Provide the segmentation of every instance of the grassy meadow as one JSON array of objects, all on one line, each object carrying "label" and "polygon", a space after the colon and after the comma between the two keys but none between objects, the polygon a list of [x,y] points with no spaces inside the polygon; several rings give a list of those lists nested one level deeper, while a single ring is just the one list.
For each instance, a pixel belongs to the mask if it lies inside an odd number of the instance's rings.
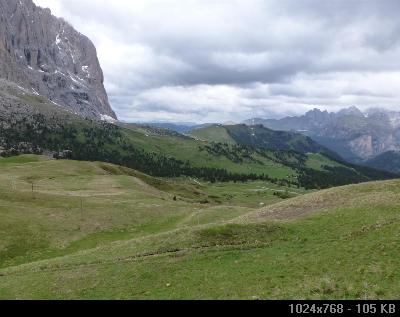
[{"label": "grassy meadow", "polygon": [[[400,292],[400,248],[400,181],[374,182],[337,188],[316,192],[307,192],[302,189],[287,189],[263,182],[209,184],[192,178],[157,179],[126,168],[98,162],[55,161],[42,156],[21,156],[0,161],[0,299],[398,299]],[[280,191],[287,191],[292,198],[284,200],[273,194]]]}]

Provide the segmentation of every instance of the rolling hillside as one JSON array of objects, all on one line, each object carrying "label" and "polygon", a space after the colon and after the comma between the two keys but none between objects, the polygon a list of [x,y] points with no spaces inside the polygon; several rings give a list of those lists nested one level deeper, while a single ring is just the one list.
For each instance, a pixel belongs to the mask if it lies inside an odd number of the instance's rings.
[{"label": "rolling hillside", "polygon": [[[170,179],[154,178],[128,168],[101,162],[83,162],[64,160],[54,160],[44,156],[26,155],[0,159],[1,224],[0,267],[18,264],[60,255],[95,246],[104,242],[122,240],[164,232],[196,223],[204,224],[239,216],[248,210],[282,200],[273,194],[286,189],[266,182],[252,182],[240,184],[226,183],[209,184],[188,178]],[[291,190],[291,196],[303,195],[304,190]]]},{"label": "rolling hillside", "polygon": [[[334,157],[339,158],[336,154],[330,151],[326,148],[320,145],[311,139],[301,134],[292,132],[276,131],[266,128],[261,125],[249,126],[242,124],[244,125],[217,125],[194,130],[191,133],[191,135],[197,136],[206,140],[215,142],[224,143],[224,142],[240,144],[257,148],[270,149],[285,151],[294,151],[305,154],[310,153],[319,153],[328,154]],[[223,134],[224,138],[220,138]]]},{"label": "rolling hillside", "polygon": [[[0,211],[2,220],[0,228],[3,238],[0,247],[0,298],[5,299],[272,299],[396,299],[400,291],[398,281],[400,274],[398,263],[400,219],[399,212],[400,184],[398,180],[360,184],[305,194],[301,192],[295,193],[298,197],[283,201],[275,196],[266,183],[249,183],[229,188],[229,184],[198,183],[185,178],[172,181],[153,178],[137,172],[110,164],[52,160],[36,156],[25,156],[0,160]],[[263,208],[254,205],[255,201],[265,204]]]}]

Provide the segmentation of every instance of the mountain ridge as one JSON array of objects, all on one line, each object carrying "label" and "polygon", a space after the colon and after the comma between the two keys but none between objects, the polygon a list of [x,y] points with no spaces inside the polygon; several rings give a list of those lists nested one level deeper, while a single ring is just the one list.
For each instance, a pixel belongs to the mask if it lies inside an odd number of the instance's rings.
[{"label": "mountain ridge", "polygon": [[270,129],[286,131],[296,131],[305,134],[321,144],[336,152],[347,160],[356,163],[368,161],[386,152],[400,150],[400,112],[392,111],[379,108],[373,108],[363,112],[356,107],[351,107],[342,110],[336,113],[332,113],[318,109],[314,109],[301,116],[278,119],[251,119],[244,122],[249,125],[261,124]]},{"label": "mountain ridge", "polygon": [[84,117],[102,119],[117,118],[109,103],[107,94],[104,85],[104,76],[97,55],[95,46],[88,38],[77,31],[66,21],[51,14],[50,9],[44,9],[38,6],[31,0],[12,1],[0,0],[0,65],[0,75],[3,79],[15,83],[30,92],[47,98],[55,104],[60,105]]},{"label": "mountain ridge", "polygon": [[[294,151],[305,154],[310,153],[323,153],[328,154],[337,159],[341,159],[341,158],[308,137],[301,134],[290,131],[277,131],[267,128],[262,125],[256,125],[248,126],[244,124],[224,124],[222,125],[216,124],[211,126],[201,127],[193,130],[188,134],[197,137],[204,137],[204,132],[210,131],[211,129],[215,130],[219,128],[219,131],[225,130],[226,132],[225,141],[229,136],[236,143],[247,146],[269,150]],[[223,142],[215,135],[210,134],[206,141],[217,142]]]}]

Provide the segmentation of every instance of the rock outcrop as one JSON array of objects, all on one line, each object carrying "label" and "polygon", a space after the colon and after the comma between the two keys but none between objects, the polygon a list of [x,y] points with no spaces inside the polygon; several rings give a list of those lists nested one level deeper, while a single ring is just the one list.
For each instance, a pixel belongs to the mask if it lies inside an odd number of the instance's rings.
[{"label": "rock outcrop", "polygon": [[108,99],[103,83],[104,77],[97,56],[96,48],[88,38],[78,32],[69,24],[65,21],[52,15],[50,10],[41,8],[35,5],[32,0],[0,0],[0,77],[14,83],[31,92],[45,97],[54,103],[84,117],[98,119],[116,119],[116,115],[111,108]]}]

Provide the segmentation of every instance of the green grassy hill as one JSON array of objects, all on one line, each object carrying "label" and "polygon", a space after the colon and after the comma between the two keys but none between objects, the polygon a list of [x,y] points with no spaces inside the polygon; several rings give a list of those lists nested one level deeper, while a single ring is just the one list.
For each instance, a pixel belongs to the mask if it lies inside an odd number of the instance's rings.
[{"label": "green grassy hill", "polygon": [[203,127],[192,131],[188,134],[200,140],[219,143],[236,144],[238,143],[230,136],[229,132],[225,126],[219,125],[211,125],[213,126]]},{"label": "green grassy hill", "polygon": [[280,131],[276,131],[266,128],[261,125],[250,126],[242,124],[240,125],[215,125],[194,130],[190,132],[190,135],[212,142],[234,144],[238,144],[251,147],[271,150],[290,151],[294,151],[305,154],[310,153],[320,153],[328,155],[332,157],[338,158],[336,154],[330,151],[309,138],[299,133]]},{"label": "green grassy hill", "polygon": [[[122,124],[124,138],[132,143],[137,148],[147,153],[156,153],[157,155],[175,158],[183,162],[190,162],[190,165],[199,168],[206,167],[218,169],[225,169],[232,173],[243,174],[254,173],[258,175],[267,174],[274,178],[284,179],[288,176],[296,175],[296,171],[292,168],[268,158],[256,157],[260,160],[252,159],[248,159],[244,160],[239,163],[234,161],[229,155],[217,155],[207,150],[208,141],[196,139],[166,130],[131,124]],[[254,152],[250,154],[256,156]]]},{"label": "green grassy hill", "polygon": [[378,299],[397,298],[400,291],[399,278],[400,182],[397,180],[354,185],[306,194],[302,191],[291,193],[294,198],[284,201],[273,194],[284,189],[268,183],[252,182],[242,184],[224,183],[211,184],[186,178],[171,180],[154,178],[129,169],[98,162],[57,161],[37,156],[24,156],[16,158],[0,160],[0,233],[0,298],[5,299],[76,299],[193,299],[297,299],[301,298],[328,299]]},{"label": "green grassy hill", "polygon": [[[39,259],[62,254],[88,247],[94,247],[100,242],[132,238],[174,229],[198,216],[201,223],[239,215],[249,208],[255,208],[281,200],[272,194],[276,191],[285,189],[265,182],[233,183],[218,183],[212,184],[188,178],[167,179],[155,178],[127,168],[100,162],[84,162],[61,160],[52,160],[43,156],[26,155],[17,157],[0,159],[0,212],[1,216],[0,267]],[[296,189],[293,195],[303,194],[304,190]]]}]

